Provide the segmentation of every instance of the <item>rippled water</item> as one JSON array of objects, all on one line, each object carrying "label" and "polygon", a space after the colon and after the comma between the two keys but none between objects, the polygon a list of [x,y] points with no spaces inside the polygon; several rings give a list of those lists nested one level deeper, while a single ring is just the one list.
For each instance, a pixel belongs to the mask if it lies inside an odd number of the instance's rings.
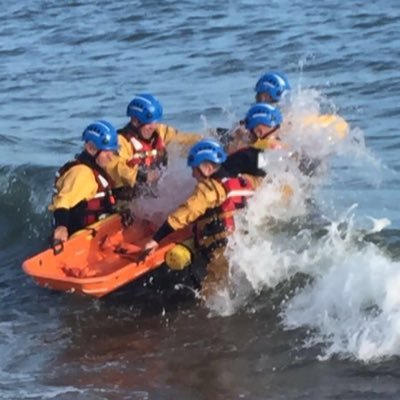
[{"label": "rippled water", "polygon": [[[397,399],[400,387],[398,376],[400,341],[398,306],[399,207],[399,165],[400,44],[399,39],[400,7],[397,1],[367,2],[256,1],[242,0],[225,2],[165,1],[43,1],[0,2],[0,119],[0,261],[0,399],[228,399]],[[204,132],[207,127],[228,125],[242,116],[253,99],[253,86],[260,73],[272,68],[286,71],[292,83],[294,97],[305,102],[311,96],[323,112],[337,112],[351,124],[353,137],[359,139],[352,149],[331,160],[329,177],[316,192],[317,203],[332,223],[328,234],[320,232],[319,222],[264,232],[250,226],[250,234],[263,238],[262,247],[253,247],[252,241],[240,255],[232,254],[232,261],[244,263],[254,288],[238,308],[209,316],[209,309],[198,304],[187,290],[166,289],[161,292],[138,283],[99,301],[50,292],[36,286],[21,272],[21,261],[45,246],[51,220],[46,211],[55,169],[79,150],[81,130],[94,119],[107,118],[120,127],[125,121],[125,106],[135,92],[150,91],[156,94],[164,105],[166,121],[182,130]],[[372,232],[385,219],[391,220],[391,225]],[[358,207],[346,212],[356,202]],[[374,307],[382,312],[375,316]]]}]

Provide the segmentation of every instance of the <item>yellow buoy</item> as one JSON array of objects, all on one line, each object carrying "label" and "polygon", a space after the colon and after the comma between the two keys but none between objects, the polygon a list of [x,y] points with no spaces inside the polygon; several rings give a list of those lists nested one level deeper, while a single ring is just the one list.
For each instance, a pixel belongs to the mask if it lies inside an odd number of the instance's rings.
[{"label": "yellow buoy", "polygon": [[349,131],[349,126],[347,122],[341,117],[337,115],[329,114],[323,114],[321,115],[309,115],[304,117],[302,121],[304,125],[312,127],[313,126],[318,128],[329,129],[335,134],[338,139],[344,139],[347,135]]},{"label": "yellow buoy", "polygon": [[191,264],[192,259],[192,255],[191,251],[187,245],[181,244],[177,244],[165,254],[165,261],[168,267],[173,270],[183,270]]}]

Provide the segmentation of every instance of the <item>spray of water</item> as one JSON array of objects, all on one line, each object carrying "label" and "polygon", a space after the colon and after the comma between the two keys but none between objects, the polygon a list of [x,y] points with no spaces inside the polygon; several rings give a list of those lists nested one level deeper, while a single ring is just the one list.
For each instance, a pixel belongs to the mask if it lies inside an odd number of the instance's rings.
[{"label": "spray of water", "polygon": [[195,184],[195,180],[191,177],[191,169],[186,166],[186,156],[187,150],[179,146],[169,146],[169,161],[168,168],[164,171],[155,191],[153,196],[148,196],[144,198],[139,198],[132,207],[135,214],[151,220],[156,223],[162,223],[166,216],[191,194]]},{"label": "spray of water", "polygon": [[[383,230],[391,223],[385,218],[371,218],[366,215],[357,215],[357,204],[338,207],[333,194],[336,187],[350,182],[366,180],[379,186],[381,171],[386,169],[365,146],[363,132],[351,126],[347,135],[339,140],[333,126],[306,126],[301,122],[311,113],[319,114],[321,106],[328,104],[317,91],[298,88],[284,110],[286,120],[290,120],[282,134],[291,147],[289,151],[273,151],[266,154],[269,179],[264,181],[245,211],[236,218],[237,228],[229,243],[226,254],[229,260],[232,286],[208,301],[207,305],[211,313],[224,316],[233,314],[266,289],[281,290],[281,283],[290,281],[298,287],[280,297],[284,299],[278,306],[284,329],[300,329],[305,332],[304,347],[317,346],[323,350],[319,358],[324,359],[334,356],[347,357],[368,362],[400,353],[400,266],[373,243],[364,239],[365,235]],[[159,197],[138,202],[141,216],[146,213],[159,221],[190,194],[195,183],[185,165],[183,154],[176,153],[160,183]],[[314,172],[307,175],[299,171],[299,158],[302,154],[319,161]],[[284,186],[293,190],[290,196],[285,195]],[[296,280],[297,275],[308,278]],[[329,112],[336,113],[332,106]]]},{"label": "spray of water", "polygon": [[[318,242],[319,249],[317,253],[320,258],[326,258],[326,263],[317,262],[314,270],[307,271],[312,278],[311,283],[296,294],[281,310],[284,325],[290,329],[306,326],[312,328],[312,335],[307,342],[308,345],[323,344],[325,348],[322,358],[338,355],[344,357],[352,357],[364,361],[370,361],[400,353],[399,307],[400,303],[400,274],[399,263],[392,261],[379,249],[374,244],[361,241],[354,224],[349,223],[344,231],[339,229],[339,224],[331,224],[328,234]],[[385,225],[385,221],[377,221],[372,228],[374,232]]]},{"label": "spray of water", "polygon": [[[302,330],[308,332],[304,340],[304,346],[318,346],[323,349],[321,359],[335,356],[352,358],[366,362],[400,354],[400,269],[398,264],[373,243],[364,239],[365,235],[385,229],[391,222],[386,218],[371,218],[366,215],[358,215],[357,204],[349,204],[344,209],[335,205],[334,188],[352,181],[364,181],[379,185],[381,172],[385,169],[372,153],[366,149],[362,130],[350,127],[346,137],[338,140],[332,127],[320,126],[306,127],[301,122],[308,113],[320,113],[321,95],[315,91],[297,90],[284,112],[291,123],[286,126],[285,138],[292,148],[288,154],[270,151],[266,156],[268,160],[267,170],[270,177],[259,189],[246,210],[236,218],[237,228],[230,241],[226,254],[229,259],[232,287],[229,293],[222,293],[218,301],[209,304],[210,308],[221,315],[229,315],[241,308],[252,295],[260,293],[265,289],[276,289],[280,283],[291,280],[296,282],[296,276],[307,276],[306,281],[300,279],[297,288],[284,296],[285,300],[278,306],[283,326],[287,329],[307,328]],[[304,176],[297,167],[295,153],[305,155],[322,161],[316,173],[311,176]],[[286,199],[282,194],[282,185],[289,185],[293,190],[293,195]]]}]

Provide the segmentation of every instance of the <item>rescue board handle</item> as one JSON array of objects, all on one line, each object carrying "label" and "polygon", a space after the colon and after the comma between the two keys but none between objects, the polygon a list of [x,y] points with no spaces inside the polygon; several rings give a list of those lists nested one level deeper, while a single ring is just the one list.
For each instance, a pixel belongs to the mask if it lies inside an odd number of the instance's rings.
[{"label": "rescue board handle", "polygon": [[64,244],[62,240],[56,239],[57,240],[53,240],[52,244],[53,254],[56,255],[60,254],[64,249]]}]

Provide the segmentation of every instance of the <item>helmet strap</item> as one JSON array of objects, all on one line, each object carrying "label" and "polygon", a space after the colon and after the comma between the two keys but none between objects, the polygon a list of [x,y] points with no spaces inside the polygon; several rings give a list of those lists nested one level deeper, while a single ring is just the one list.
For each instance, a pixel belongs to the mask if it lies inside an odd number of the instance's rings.
[{"label": "helmet strap", "polygon": [[97,161],[97,157],[99,156],[102,151],[103,150],[97,150],[97,151],[93,157],[95,161]]},{"label": "helmet strap", "polygon": [[259,139],[263,140],[270,136],[271,135],[278,130],[280,126],[276,126],[276,127],[265,135],[259,138]]},{"label": "helmet strap", "polygon": [[201,166],[196,166],[198,167],[194,167],[199,173],[200,174],[202,178],[206,179],[209,178],[205,175],[200,167]]},{"label": "helmet strap", "polygon": [[211,164],[215,165],[214,170],[214,171],[209,175],[204,174],[204,173],[200,167],[201,166],[196,167],[200,174],[204,179],[208,179],[209,178],[214,174],[220,169],[220,165],[219,164],[211,163]]}]

